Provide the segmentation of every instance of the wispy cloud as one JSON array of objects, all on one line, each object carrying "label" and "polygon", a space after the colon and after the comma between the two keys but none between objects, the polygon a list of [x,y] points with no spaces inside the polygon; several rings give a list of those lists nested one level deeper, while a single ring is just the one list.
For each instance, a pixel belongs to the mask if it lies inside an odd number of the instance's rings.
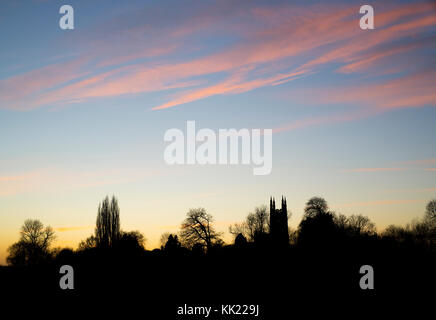
[{"label": "wispy cloud", "polygon": [[[87,101],[93,99],[166,90],[184,90],[180,93],[165,95],[169,99],[151,109],[161,110],[221,94],[237,94],[267,86],[273,86],[287,82],[318,72],[331,63],[339,63],[337,71],[344,73],[363,72],[373,65],[380,69],[379,61],[430,45],[431,41],[411,41],[388,48],[386,44],[415,36],[436,25],[436,18],[430,3],[424,2],[394,6],[384,5],[377,13],[377,32],[362,32],[357,26],[355,19],[355,7],[337,4],[304,6],[288,5],[258,5],[242,2],[231,5],[224,4],[211,6],[203,5],[192,13],[181,11],[175,22],[168,24],[158,20],[159,12],[150,17],[160,28],[153,28],[151,23],[130,25],[128,15],[113,19],[118,27],[113,33],[97,29],[77,37],[77,41],[87,49],[87,54],[64,63],[56,63],[22,74],[0,80],[1,108],[24,110],[47,106],[56,106]],[[431,84],[436,78],[433,70],[407,75],[384,82],[356,87],[341,93],[338,88],[328,95],[331,100],[340,102],[349,101],[371,104],[376,100],[383,108],[409,107],[431,104],[436,100]],[[221,45],[213,52],[209,52],[205,35],[217,33],[223,38],[233,39],[226,45]],[[340,120],[325,119],[321,120],[307,120],[305,124],[291,124],[290,128],[320,123]],[[199,49],[194,58],[187,58],[194,42]],[[136,17],[147,14],[145,10],[138,10]]]},{"label": "wispy cloud", "polygon": [[267,78],[248,81],[243,80],[240,76],[235,75],[226,81],[216,85],[184,93],[178,96],[176,99],[153,108],[155,110],[165,109],[212,96],[223,94],[235,94],[249,91],[267,85],[276,85],[294,80],[305,73],[303,70],[299,72],[294,72],[286,74],[279,74],[279,75]]},{"label": "wispy cloud", "polygon": [[422,188],[418,189],[396,189],[386,190],[382,192],[389,193],[420,193],[435,192],[436,190],[436,188]]},{"label": "wispy cloud", "polygon": [[63,226],[61,227],[54,227],[54,230],[58,232],[63,232],[76,231],[92,229],[95,227],[93,226]]},{"label": "wispy cloud", "polygon": [[164,171],[139,168],[107,169],[72,170],[68,170],[60,168],[43,168],[30,172],[15,176],[3,177],[3,180],[0,179],[0,196],[6,197],[24,193],[47,192],[51,193],[66,189],[71,190],[78,189],[91,188],[100,186],[115,185],[129,183],[150,177],[161,176],[171,174],[169,170]]},{"label": "wispy cloud", "polygon": [[367,117],[370,114],[364,110],[359,110],[346,113],[333,114],[324,116],[318,116],[296,120],[286,124],[280,126],[273,129],[273,133],[277,133],[297,130],[315,126],[330,125],[359,119]]},{"label": "wispy cloud", "polygon": [[374,167],[362,168],[346,169],[340,171],[342,172],[347,173],[361,173],[384,172],[389,172],[408,171],[412,170],[419,171],[436,171],[436,168],[422,168],[423,165],[434,164],[436,163],[436,159],[423,159],[425,160],[403,161],[398,162],[395,164],[400,164],[404,166],[400,167]]},{"label": "wispy cloud", "polygon": [[436,72],[433,70],[421,70],[416,72],[404,75],[393,79],[385,80],[371,84],[350,84],[340,87],[335,87],[329,86],[322,88],[315,88],[309,89],[308,100],[313,102],[322,103],[350,104],[357,107],[365,107],[367,113],[374,112],[372,113],[384,112],[393,108],[419,107],[427,105],[433,105],[436,100],[436,94],[432,85],[436,79]]},{"label": "wispy cloud", "polygon": [[421,165],[436,164],[436,159],[432,158],[433,159],[422,159],[418,160],[406,161],[400,162],[401,164],[408,165]]},{"label": "wispy cloud", "polygon": [[381,200],[373,201],[355,202],[345,203],[336,205],[332,205],[332,207],[337,208],[358,207],[378,206],[383,205],[391,205],[406,204],[420,202],[424,200],[418,199],[395,199],[393,200]]},{"label": "wispy cloud", "polygon": [[[372,55],[377,59],[377,46],[383,44],[404,38],[415,34],[421,29],[436,25],[436,18],[432,13],[431,4],[422,2],[415,5],[406,5],[377,15],[377,31],[370,33],[362,33],[358,31],[350,25],[351,29],[355,31],[353,35],[352,33],[347,34],[347,38],[337,39],[335,40],[344,40],[349,38],[349,41],[343,42],[330,51],[324,52],[316,58],[309,61],[300,68],[306,69],[324,65],[331,62],[350,62],[362,59],[362,53],[369,52],[365,59],[367,59]],[[352,35],[357,36],[351,40]],[[404,21],[404,18],[412,19]]]},{"label": "wispy cloud", "polygon": [[0,182],[6,182],[21,181],[26,179],[27,178],[32,176],[34,174],[21,174],[23,175],[7,176],[0,176]]},{"label": "wispy cloud", "polygon": [[356,169],[342,170],[342,172],[354,172],[358,173],[363,172],[380,172],[399,171],[403,171],[407,169],[403,168],[358,168]]}]

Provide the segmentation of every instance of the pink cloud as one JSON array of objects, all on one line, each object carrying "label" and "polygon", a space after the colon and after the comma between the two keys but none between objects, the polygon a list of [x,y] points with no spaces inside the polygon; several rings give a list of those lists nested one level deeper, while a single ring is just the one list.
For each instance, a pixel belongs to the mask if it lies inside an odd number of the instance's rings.
[{"label": "pink cloud", "polygon": [[4,179],[0,181],[0,196],[6,197],[26,193],[47,193],[57,192],[64,190],[71,190],[89,188],[100,186],[121,184],[148,178],[153,177],[174,174],[173,172],[166,170],[165,172],[158,170],[140,168],[108,169],[94,169],[74,171],[54,167],[50,168],[41,168],[35,171],[15,176],[3,177]]},{"label": "pink cloud", "polygon": [[407,170],[404,168],[356,168],[358,169],[342,170],[342,172],[357,172],[355,173],[362,172],[381,172],[398,171],[402,171]]},{"label": "pink cloud", "polygon": [[428,192],[432,192],[436,191],[436,188],[425,188],[427,189],[423,189],[423,191]]},{"label": "pink cloud", "polygon": [[[171,89],[190,88],[178,94],[170,93],[169,100],[154,107],[153,110],[165,109],[220,94],[236,94],[267,86],[274,86],[318,71],[323,65],[333,62],[345,63],[338,71],[347,73],[361,71],[384,58],[418,48],[418,45],[381,51],[376,47],[381,44],[414,35],[427,28],[436,25],[436,18],[429,3],[422,2],[411,5],[403,5],[380,10],[377,16],[377,32],[362,32],[352,18],[356,13],[356,7],[340,5],[319,5],[303,7],[291,5],[283,6],[241,7],[233,12],[226,4],[201,9],[200,14],[158,31],[147,24],[117,32],[115,36],[99,38],[94,35],[84,38],[89,54],[62,64],[54,64],[20,75],[0,80],[0,91],[4,99],[0,107],[22,110],[47,106],[56,106],[86,101],[97,98],[159,91]],[[429,85],[415,79],[404,77],[390,82],[366,86],[372,91],[361,94],[362,88],[351,88],[351,92],[329,96],[330,100],[371,102],[381,98],[383,108],[418,106],[433,102],[435,97]],[[238,42],[188,61],[174,57],[163,60],[160,55],[175,54],[193,49],[183,45],[187,36],[208,30],[219,30],[224,35],[238,35]],[[289,125],[299,127],[318,123],[340,121],[333,116],[323,120],[309,120],[305,123]],[[154,39],[150,46],[143,43],[145,33]],[[222,75],[224,80],[211,80],[209,75]],[[420,75],[430,81],[434,80],[434,74],[430,72],[427,76]],[[152,57],[153,61],[136,61]],[[162,37],[162,33],[168,35],[168,40]],[[223,24],[228,19],[234,23]]]},{"label": "pink cloud", "polygon": [[24,179],[24,176],[0,176],[0,182],[7,182],[20,180]]},{"label": "pink cloud", "polygon": [[423,165],[432,164],[436,164],[436,159],[423,159],[419,160],[407,161],[401,162],[402,164],[411,165]]},{"label": "pink cloud", "polygon": [[95,227],[93,226],[68,226],[64,227],[55,227],[54,230],[58,232],[65,232],[74,231],[85,230],[92,229]]},{"label": "pink cloud", "polygon": [[420,202],[423,200],[417,199],[396,199],[394,200],[381,200],[373,201],[357,202],[347,203],[331,206],[336,208],[355,207],[365,207],[370,206],[391,205],[404,204]]},{"label": "pink cloud", "polygon": [[[259,34],[260,36],[267,35],[269,40],[262,41],[260,45],[253,44],[248,47],[242,46],[224,54],[211,57],[210,61],[217,63],[216,72],[222,71],[241,66],[241,56],[245,53],[245,62],[256,65],[298,55],[298,54],[321,46],[327,43],[346,39],[361,31],[351,27],[351,21],[348,30],[354,30],[349,32],[337,31],[337,23],[346,24],[348,23],[340,20],[351,13],[346,9],[336,14],[332,14],[320,17],[316,15],[307,20],[302,19],[306,24],[299,28],[292,24],[288,25],[282,25],[278,28],[269,30]],[[391,81],[393,86],[399,86],[398,91],[394,88],[384,87],[385,90],[389,90],[391,101],[385,103],[385,107],[412,106],[419,106],[435,100],[428,83],[423,87],[420,83],[426,81],[425,76],[419,84],[412,87],[405,83]],[[436,19],[432,16],[425,17],[391,26],[379,36],[373,36],[371,41],[359,41],[367,44],[363,49],[367,49],[389,39],[391,40],[413,33],[418,29],[436,24]],[[232,92],[232,87],[225,81],[216,85],[189,92],[153,109],[156,110],[162,109],[201,99],[216,94]],[[323,57],[301,66],[295,70],[307,73],[321,61],[326,64],[338,58],[337,52],[342,52],[345,61],[353,61],[353,55],[357,55],[363,47],[353,41],[351,45],[341,46],[328,57]],[[428,9],[428,5],[408,6],[381,16],[380,25],[391,23],[396,19],[401,18],[407,15],[413,16],[419,13],[425,13]],[[348,65],[348,69],[342,69],[349,71],[367,66],[382,58],[412,49],[417,47],[417,44],[400,47],[393,50],[367,55],[366,60],[361,62],[359,67],[358,62]],[[262,81],[256,82],[247,76],[245,80],[246,89],[241,89],[241,93],[261,86],[272,85],[270,81]],[[401,98],[395,98],[400,90],[404,93]],[[309,121],[308,125],[314,122],[324,122],[318,119]],[[313,37],[308,37],[304,40],[309,31]],[[406,91],[402,90],[406,85],[410,89]],[[326,119],[333,122],[342,120]],[[316,36],[316,31],[320,31],[320,35]],[[426,76],[432,78],[433,73]],[[380,92],[376,97],[383,96]],[[295,41],[298,41],[298,46],[295,46]],[[240,82],[239,86],[244,87]],[[339,28],[343,30],[348,28]],[[416,90],[419,85],[420,89]],[[247,56],[246,52],[250,52]]]},{"label": "pink cloud", "polygon": [[[363,33],[361,29],[357,30],[350,25],[351,29],[356,30],[354,33],[349,33],[347,37],[356,36],[337,46],[332,50],[325,53],[301,66],[300,68],[311,68],[333,62],[351,62],[361,56],[361,53],[380,44],[414,35],[421,29],[436,25],[436,18],[429,9],[430,5],[426,3],[422,3],[412,6],[410,5],[396,9],[384,14],[377,15],[377,32],[369,32]],[[399,22],[396,24],[388,25],[397,19],[406,17],[410,16],[413,20],[404,22]],[[423,16],[416,16],[416,14],[428,14]],[[336,41],[348,39],[344,37]]]},{"label": "pink cloud", "polygon": [[325,87],[321,89],[309,89],[305,96],[307,100],[317,103],[335,103],[350,104],[354,106],[366,107],[368,113],[374,113],[381,112],[396,108],[413,107],[419,107],[427,105],[433,105],[436,100],[436,93],[433,84],[436,80],[436,73],[432,70],[426,70],[408,74],[406,74],[397,78],[369,84],[352,84],[341,87]]},{"label": "pink cloud", "polygon": [[411,43],[413,44],[408,44],[397,47],[386,49],[388,50],[381,50],[377,52],[370,54],[362,55],[361,59],[357,58],[350,63],[343,66],[338,69],[338,72],[345,73],[363,72],[367,72],[369,68],[375,66],[380,66],[381,62],[386,60],[386,58],[390,58],[391,56],[406,52],[419,47],[420,43]]},{"label": "pink cloud", "polygon": [[296,120],[273,129],[273,133],[277,133],[297,130],[315,126],[328,125],[334,124],[351,121],[367,117],[369,113],[363,110],[359,110],[358,112],[352,112],[336,114],[329,115]]},{"label": "pink cloud", "polygon": [[222,94],[235,94],[248,91],[267,85],[275,85],[291,81],[304,74],[304,71],[294,72],[286,74],[281,74],[273,77],[248,81],[243,81],[239,80],[234,77],[220,84],[196,90],[186,93],[184,93],[175,99],[159,106],[153,108],[153,110],[157,110],[164,109],[212,96]]}]

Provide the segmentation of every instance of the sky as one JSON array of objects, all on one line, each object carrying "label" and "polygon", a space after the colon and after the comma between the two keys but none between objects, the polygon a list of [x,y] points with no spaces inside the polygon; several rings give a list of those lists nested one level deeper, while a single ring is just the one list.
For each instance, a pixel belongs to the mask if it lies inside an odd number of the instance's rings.
[{"label": "sky", "polygon": [[[165,232],[177,232],[189,208],[203,207],[214,216],[216,226],[229,241],[228,225],[240,221],[257,206],[267,204],[270,196],[287,196],[291,227],[296,228],[303,214],[305,202],[312,196],[324,196],[332,210],[346,215],[361,214],[368,216],[380,230],[391,224],[403,225],[423,216],[426,203],[436,196],[436,89],[436,5],[434,1],[241,1],[80,1],[7,1],[0,2],[0,263],[5,264],[8,246],[18,240],[20,227],[27,218],[38,219],[55,229],[57,236],[55,246],[73,247],[93,233],[98,205],[106,195],[115,195],[119,199],[122,230],[139,230],[146,236],[148,250],[159,246],[160,235]],[[264,176],[254,176],[251,165],[167,165],[163,158],[166,143],[162,140],[167,129],[178,128],[184,132],[187,120],[194,120],[198,129],[273,129],[272,173]],[[361,30],[359,7],[364,4],[373,5],[375,30]],[[59,9],[65,3],[74,8],[74,30],[61,30]]]}]

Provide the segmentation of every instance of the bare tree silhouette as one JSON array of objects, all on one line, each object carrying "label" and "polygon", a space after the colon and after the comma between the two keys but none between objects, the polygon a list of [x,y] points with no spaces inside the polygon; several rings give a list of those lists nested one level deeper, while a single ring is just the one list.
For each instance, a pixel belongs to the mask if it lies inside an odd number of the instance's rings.
[{"label": "bare tree silhouette", "polygon": [[235,223],[229,227],[229,232],[236,237],[240,234],[250,241],[254,241],[259,238],[268,233],[269,227],[269,215],[267,207],[264,205],[255,208],[254,212],[250,212],[247,216],[245,221],[241,223]]},{"label": "bare tree silhouette", "polygon": [[110,201],[108,195],[99,206],[95,231],[96,245],[99,247],[112,247],[117,241],[121,237],[120,224],[120,211],[117,199],[113,196]]},{"label": "bare tree silhouette", "polygon": [[369,235],[373,235],[376,233],[376,229],[375,225],[368,217],[361,215],[352,215],[348,217],[342,214],[334,214],[334,221],[337,227],[340,231],[355,235],[361,235],[365,234]]},{"label": "bare tree silhouette", "polygon": [[83,250],[92,249],[90,248],[95,248],[97,244],[96,237],[93,235],[92,235],[86,239],[81,241],[78,246],[78,249],[82,251]]},{"label": "bare tree silhouette", "polygon": [[180,236],[183,244],[187,246],[192,248],[196,244],[200,244],[204,246],[208,249],[210,249],[214,243],[220,240],[220,234],[216,232],[212,224],[213,223],[213,219],[212,215],[208,214],[204,208],[198,208],[196,209],[190,209],[184,222],[182,223]]},{"label": "bare tree silhouette", "polygon": [[436,221],[436,199],[430,200],[426,207],[425,218],[427,220],[432,221]]},{"label": "bare tree silhouette", "polygon": [[23,265],[36,264],[42,262],[50,257],[50,246],[55,238],[55,234],[53,230],[50,226],[44,226],[43,223],[38,220],[27,219],[21,228],[20,235],[20,240],[8,248],[9,254],[7,260],[8,264],[15,265]]}]

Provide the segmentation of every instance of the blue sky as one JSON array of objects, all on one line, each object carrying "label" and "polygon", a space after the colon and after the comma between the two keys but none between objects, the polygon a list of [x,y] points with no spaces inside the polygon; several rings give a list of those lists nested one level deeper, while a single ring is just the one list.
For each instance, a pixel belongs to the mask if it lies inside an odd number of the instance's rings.
[{"label": "blue sky", "polygon": [[[175,233],[189,208],[203,206],[215,217],[218,229],[226,232],[229,224],[242,220],[255,206],[267,203],[269,196],[287,196],[289,208],[292,212],[291,226],[295,228],[301,218],[305,201],[316,194],[325,197],[333,210],[346,214],[360,213],[369,216],[381,230],[389,224],[404,224],[422,215],[426,202],[435,197],[436,151],[435,134],[435,55],[436,19],[434,3],[429,1],[372,1],[375,11],[375,30],[361,30],[358,25],[360,1],[309,2],[275,1],[173,1],[155,2],[133,1],[70,1],[75,13],[75,30],[59,29],[59,1],[1,1],[0,11],[0,263],[4,263],[7,247],[17,239],[19,227],[26,218],[36,218],[58,229],[58,246],[73,246],[92,233],[98,204],[106,194],[115,194],[120,200],[123,229],[139,229],[148,239],[148,248],[157,247],[160,234],[167,231]],[[184,129],[188,120],[195,120],[198,128],[273,128],[273,171],[269,176],[253,176],[251,166],[167,166],[163,160],[165,130],[172,128]]]}]

